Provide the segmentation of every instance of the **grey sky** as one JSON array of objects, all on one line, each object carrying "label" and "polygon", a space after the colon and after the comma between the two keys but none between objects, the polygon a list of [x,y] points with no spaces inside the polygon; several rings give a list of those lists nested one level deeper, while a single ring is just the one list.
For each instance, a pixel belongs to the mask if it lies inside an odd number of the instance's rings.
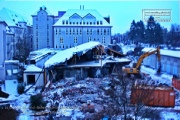
[{"label": "grey sky", "polygon": [[112,31],[113,35],[115,33],[123,33],[130,29],[130,25],[133,19],[136,21],[142,20],[142,9],[171,9],[172,11],[172,21],[170,22],[160,22],[161,25],[169,29],[171,24],[173,23],[180,24],[180,1],[176,0],[167,1],[154,1],[156,0],[150,1],[145,1],[141,0],[137,1],[133,0],[129,1],[117,0],[109,1],[111,0],[101,0],[97,1],[93,0],[88,0],[84,1],[76,0],[66,0],[0,0],[0,8],[1,10],[4,6],[5,7],[24,16],[30,20],[31,22],[32,20],[31,15],[35,13],[42,5],[46,6],[47,8],[52,14],[57,15],[58,11],[65,11],[69,9],[79,9],[80,5],[84,5],[85,10],[86,9],[95,9],[104,17],[109,15],[111,20],[111,25],[113,26]]}]

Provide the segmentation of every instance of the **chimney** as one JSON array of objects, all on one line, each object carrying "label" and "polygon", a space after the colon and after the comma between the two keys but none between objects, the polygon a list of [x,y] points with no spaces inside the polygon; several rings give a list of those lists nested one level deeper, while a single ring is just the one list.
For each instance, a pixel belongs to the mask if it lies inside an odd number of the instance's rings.
[{"label": "chimney", "polygon": [[84,9],[84,4],[83,6],[83,11]]},{"label": "chimney", "polygon": [[80,6],[80,11],[81,9],[81,4]]}]

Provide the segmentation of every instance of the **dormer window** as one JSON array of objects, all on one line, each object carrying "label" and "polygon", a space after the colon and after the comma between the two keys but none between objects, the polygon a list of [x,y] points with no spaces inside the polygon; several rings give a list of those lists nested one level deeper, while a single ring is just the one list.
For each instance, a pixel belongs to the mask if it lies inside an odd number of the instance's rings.
[{"label": "dormer window", "polygon": [[102,21],[100,21],[101,26],[102,25]]},{"label": "dormer window", "polygon": [[99,21],[97,21],[97,25],[99,25]]},{"label": "dormer window", "polygon": [[92,22],[90,22],[90,25],[92,25]]},{"label": "dormer window", "polygon": [[65,21],[63,19],[62,23],[64,26]]},{"label": "dormer window", "polygon": [[66,24],[68,24],[68,21],[66,19]]}]

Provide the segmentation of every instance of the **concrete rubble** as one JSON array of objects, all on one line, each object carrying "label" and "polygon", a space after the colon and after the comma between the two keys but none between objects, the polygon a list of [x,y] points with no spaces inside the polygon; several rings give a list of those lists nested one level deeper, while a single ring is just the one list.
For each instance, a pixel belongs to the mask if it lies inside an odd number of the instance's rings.
[{"label": "concrete rubble", "polygon": [[73,78],[66,78],[65,80],[61,80],[57,82],[52,84],[49,89],[47,89],[43,92],[42,93],[44,97],[44,100],[48,102],[46,109],[50,114],[54,109],[56,112],[56,118],[66,117],[70,117],[70,116],[75,119],[92,118],[92,116],[102,111],[104,108],[109,106],[107,100],[109,96],[105,95],[104,90],[102,89],[106,89],[110,88],[111,78],[87,78],[84,80],[78,80],[78,81]]}]

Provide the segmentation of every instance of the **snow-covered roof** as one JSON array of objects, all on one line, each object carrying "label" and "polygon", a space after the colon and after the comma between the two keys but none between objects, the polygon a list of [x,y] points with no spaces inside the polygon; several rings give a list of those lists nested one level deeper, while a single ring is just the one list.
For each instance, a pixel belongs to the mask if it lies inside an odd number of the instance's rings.
[{"label": "snow-covered roof", "polygon": [[26,22],[28,26],[29,24],[29,23],[27,19],[23,16],[17,13],[15,13],[15,12],[10,10],[6,8],[4,8],[0,10],[0,18],[5,21],[8,25],[9,26],[17,26],[18,24],[18,22]]},{"label": "snow-covered roof", "polygon": [[91,41],[86,43],[85,43],[75,47],[71,48],[61,51],[57,52],[57,54],[56,54],[50,58],[50,59],[45,62],[45,68],[46,68],[57,65],[61,63],[63,63],[67,60],[69,60],[72,56],[73,58],[73,54],[78,53],[84,54],[89,50],[96,47],[97,46],[101,45],[101,43],[93,41]]},{"label": "snow-covered roof", "polygon": [[27,67],[26,65],[26,70],[24,71],[25,73],[30,72],[42,72],[42,69],[34,65],[28,65]]},{"label": "snow-covered roof", "polygon": [[96,21],[100,21],[98,22],[102,21],[102,24],[99,23],[99,25],[95,24],[96,25],[92,24],[93,25],[88,24],[88,25],[87,24],[83,26],[92,26],[94,25],[95,26],[110,26],[110,25],[97,11],[93,9],[71,9],[67,10],[65,14],[52,26],[79,26],[77,25],[82,26],[84,25],[82,24],[83,25],[77,24],[79,25],[75,24],[63,24],[63,19],[64,21],[69,20],[70,17],[76,14],[77,15],[83,19],[83,17],[87,16],[85,15],[90,15],[96,18]]},{"label": "snow-covered roof", "polygon": [[39,11],[43,10],[47,12],[48,15],[54,15],[43,5],[44,6],[40,7],[40,9],[35,12],[32,16],[36,16],[37,15]]},{"label": "snow-covered roof", "polygon": [[19,60],[5,60],[5,63],[19,63]]},{"label": "snow-covered roof", "polygon": [[50,54],[54,54],[59,50],[56,50],[52,48],[44,48],[42,49],[30,52],[29,57],[28,59],[32,60],[36,60],[37,61],[43,57],[44,56]]},{"label": "snow-covered roof", "polygon": [[[180,58],[180,51],[167,50],[161,49],[160,50],[160,54],[162,55],[174,57]],[[142,49],[143,52],[147,52],[150,51],[155,50],[155,48],[146,48]]]}]

